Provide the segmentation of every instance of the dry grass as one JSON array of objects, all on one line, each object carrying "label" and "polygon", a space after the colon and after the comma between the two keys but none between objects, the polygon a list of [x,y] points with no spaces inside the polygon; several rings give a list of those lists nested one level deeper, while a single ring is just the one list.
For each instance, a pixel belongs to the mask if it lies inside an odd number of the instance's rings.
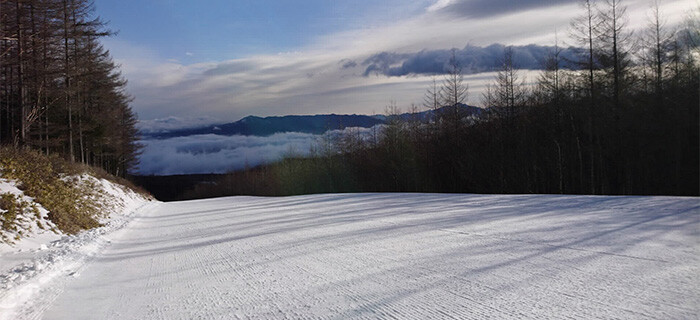
[{"label": "dry grass", "polygon": [[[101,226],[97,220],[104,210],[103,196],[97,187],[90,183],[73,178],[85,174],[89,174],[98,178],[103,178],[137,190],[130,182],[112,176],[101,170],[84,165],[71,163],[57,156],[47,156],[31,150],[20,150],[9,147],[2,147],[0,151],[0,176],[7,179],[17,180],[19,188],[49,211],[48,217],[62,231],[70,234]],[[138,191],[147,194],[144,190]]]}]

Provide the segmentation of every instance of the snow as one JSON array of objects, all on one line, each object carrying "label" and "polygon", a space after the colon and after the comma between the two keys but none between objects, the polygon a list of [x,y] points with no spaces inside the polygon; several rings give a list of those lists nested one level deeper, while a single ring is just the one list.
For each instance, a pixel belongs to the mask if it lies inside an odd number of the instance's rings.
[{"label": "snow", "polygon": [[[32,215],[26,215],[20,219],[19,230],[23,231],[21,238],[10,243],[0,243],[0,319],[13,319],[27,315],[16,315],[16,307],[44,293],[43,286],[68,272],[74,274],[102,248],[110,242],[104,236],[122,228],[131,220],[134,213],[156,205],[144,197],[129,189],[106,180],[85,175],[64,177],[74,183],[90,183],[98,194],[102,194],[101,200],[105,205],[100,221],[105,226],[73,235],[66,235],[56,229],[54,224],[47,217],[48,211],[18,189],[16,181],[0,179],[0,193],[10,192],[37,206],[40,213],[38,218]],[[18,232],[2,231],[9,240]],[[47,226],[39,229],[37,225]]]},{"label": "snow", "polygon": [[[22,200],[33,204],[37,207],[39,214],[37,218],[31,210],[26,210],[17,216],[17,230],[15,231],[0,229],[0,255],[3,259],[0,260],[0,270],[5,270],[10,262],[15,260],[6,256],[7,253],[17,253],[30,250],[40,250],[45,244],[60,238],[60,232],[56,229],[54,224],[48,219],[48,211],[39,204],[34,202],[34,199],[25,195],[23,191],[18,188],[16,181],[0,178],[0,193],[9,193],[19,197]],[[3,240],[12,242],[13,246],[3,244]],[[16,237],[22,237],[17,241]]]},{"label": "snow", "polygon": [[0,319],[237,319],[362,318],[379,319],[402,318],[453,318],[466,319],[550,318],[691,319],[700,315],[699,266],[700,198],[665,197],[612,197],[584,196],[399,194],[331,194],[279,198],[235,197],[168,203],[152,203],[139,209],[121,225],[85,232],[62,246],[71,250],[56,252],[63,265],[54,265],[18,286],[0,291]]}]

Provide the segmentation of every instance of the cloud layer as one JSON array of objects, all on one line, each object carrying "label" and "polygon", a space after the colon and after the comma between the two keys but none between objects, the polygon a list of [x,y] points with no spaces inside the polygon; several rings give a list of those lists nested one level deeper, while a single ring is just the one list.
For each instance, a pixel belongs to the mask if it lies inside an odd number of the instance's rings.
[{"label": "cloud layer", "polygon": [[302,156],[308,155],[312,146],[316,141],[318,137],[310,134],[294,133],[284,133],[267,137],[203,135],[182,137],[160,140],[147,140],[140,142],[144,145],[143,152],[140,156],[140,165],[136,173],[143,175],[166,175],[181,174],[222,173],[243,168],[247,166],[253,166],[278,160],[286,154],[298,154]]},{"label": "cloud layer", "polygon": [[[244,136],[199,135],[158,140],[146,140],[140,141],[144,146],[140,159],[140,165],[134,174],[147,175],[203,174],[208,173],[225,173],[231,171],[273,162],[289,156],[304,157],[309,156],[324,136],[311,134],[290,132],[292,133],[281,133],[266,137]],[[349,132],[363,136],[369,135],[375,129],[369,128],[347,128],[343,130],[337,130],[326,132],[325,137],[332,139]]]}]

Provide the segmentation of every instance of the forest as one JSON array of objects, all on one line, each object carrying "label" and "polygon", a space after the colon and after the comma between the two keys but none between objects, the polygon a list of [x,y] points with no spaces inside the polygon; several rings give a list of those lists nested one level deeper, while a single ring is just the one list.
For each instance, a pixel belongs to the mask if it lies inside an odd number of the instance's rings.
[{"label": "forest", "polygon": [[50,155],[56,155],[69,160],[103,168],[114,175],[123,176],[136,164],[138,150],[136,125],[137,119],[129,104],[132,99],[125,91],[126,80],[122,76],[107,50],[99,43],[100,39],[113,34],[102,20],[95,16],[93,2],[86,0],[1,0],[0,8],[0,144],[28,148]]},{"label": "forest", "polygon": [[[563,61],[557,48],[549,54],[537,79],[525,79],[513,61],[513,52],[506,47],[496,77],[482,98],[484,111],[480,116],[465,116],[462,111],[469,92],[459,61],[453,56],[444,75],[436,75],[434,83],[427,88],[423,105],[408,108],[414,112],[432,109],[434,116],[426,121],[399,117],[370,136],[352,133],[321,141],[310,158],[289,157],[277,163],[230,173],[211,182],[201,183],[184,193],[183,199],[243,194],[258,195],[285,195],[332,192],[442,192],[648,195],[696,195],[700,193],[699,150],[700,28],[696,11],[681,26],[668,27],[657,6],[650,11],[648,24],[642,31],[632,32],[628,26],[625,9],[617,1],[583,2],[580,17],[571,23],[570,34],[580,49],[577,61]],[[387,115],[401,113],[396,103],[388,103]],[[568,69],[561,68],[572,63],[577,67]]]}]

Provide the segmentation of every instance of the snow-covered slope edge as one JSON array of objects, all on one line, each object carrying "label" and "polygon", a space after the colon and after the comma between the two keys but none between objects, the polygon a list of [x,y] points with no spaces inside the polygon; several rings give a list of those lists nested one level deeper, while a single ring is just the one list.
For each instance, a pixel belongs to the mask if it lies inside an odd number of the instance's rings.
[{"label": "snow-covered slope edge", "polygon": [[[17,187],[17,181],[0,178],[0,195],[4,204],[0,206],[0,221],[3,224],[9,224],[8,228],[0,228],[0,256],[7,252],[19,251],[29,249],[35,249],[40,248],[42,244],[59,239],[62,233],[48,217],[48,211],[42,205],[35,202],[33,198],[25,195],[24,192]],[[16,207],[15,210],[19,211],[14,221],[7,221],[3,214],[8,211],[2,208],[10,202],[14,202]],[[4,269],[7,258],[0,261],[0,269]]]},{"label": "snow-covered slope edge", "polygon": [[111,233],[124,227],[133,217],[136,212],[157,206],[157,202],[151,201],[148,197],[119,184],[84,173],[77,176],[68,176],[61,178],[71,183],[89,185],[94,192],[84,197],[96,197],[102,205],[102,212],[98,219],[103,226],[72,235],[68,235],[59,230],[48,218],[48,211],[31,197],[26,196],[18,187],[19,182],[0,178],[0,194],[12,194],[32,208],[21,212],[15,220],[15,230],[1,230],[3,238],[11,240],[0,242],[0,319],[11,318],[14,309],[31,299],[38,299],[37,294],[42,287],[40,299],[49,299],[54,294],[47,290],[47,284],[62,275],[74,276],[78,274],[82,266],[103,247],[109,243],[107,236]]}]

